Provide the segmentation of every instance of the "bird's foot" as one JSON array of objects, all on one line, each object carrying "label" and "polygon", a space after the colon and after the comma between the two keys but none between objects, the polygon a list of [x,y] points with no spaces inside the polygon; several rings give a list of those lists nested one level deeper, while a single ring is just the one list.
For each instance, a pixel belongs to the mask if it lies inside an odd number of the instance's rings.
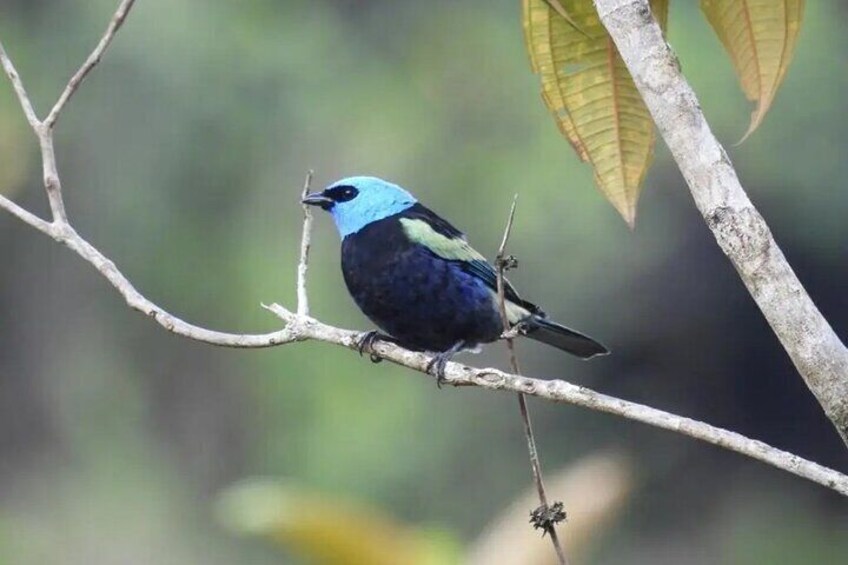
[{"label": "bird's foot", "polygon": [[437,387],[441,388],[446,381],[445,369],[447,364],[453,356],[466,346],[465,342],[460,341],[446,351],[436,354],[426,367],[426,371],[436,377]]},{"label": "bird's foot", "polygon": [[444,353],[439,353],[429,362],[426,368],[427,373],[433,374],[436,378],[437,387],[440,389],[446,380],[445,375],[445,367],[449,359]]},{"label": "bird's foot", "polygon": [[357,349],[361,357],[366,349],[369,351],[369,358],[372,363],[380,363],[383,359],[373,351],[373,346],[376,341],[393,341],[390,337],[383,334],[375,330],[363,333],[358,339],[357,342]]}]

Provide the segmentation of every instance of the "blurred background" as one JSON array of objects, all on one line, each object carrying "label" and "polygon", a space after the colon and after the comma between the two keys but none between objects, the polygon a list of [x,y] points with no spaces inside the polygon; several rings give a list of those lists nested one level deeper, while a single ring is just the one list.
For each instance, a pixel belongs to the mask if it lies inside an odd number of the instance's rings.
[{"label": "blurred background", "polygon": [[[206,2],[199,0],[148,0],[137,4],[113,46],[60,119],[56,142],[68,211],[79,232],[110,257],[146,296],[177,315],[208,328],[259,333],[280,326],[259,302],[292,304],[301,219],[296,200],[306,169],[315,168],[317,186],[351,174],[375,174],[399,182],[468,233],[476,248],[492,257],[514,192],[521,195],[510,249],[522,262],[512,282],[557,319],[599,337],[615,354],[588,364],[524,341],[518,350],[528,375],[558,377],[750,435],[846,472],[848,454],[710,235],[661,141],[633,233],[594,188],[589,167],[580,163],[544,108],[524,50],[518,2],[365,0]],[[174,336],[126,307],[112,288],[76,256],[4,213],[0,222],[0,563],[309,563],[320,562],[320,549],[373,518],[388,532],[405,531],[403,549],[427,545],[431,563],[458,562],[508,538],[486,535],[532,484],[515,398],[511,394],[436,388],[432,380],[387,363],[374,365],[338,347],[311,342],[255,352],[218,349]],[[822,487],[693,440],[583,409],[535,402],[531,402],[543,463],[551,479],[602,461],[609,473],[556,493],[570,513],[563,537],[587,563],[848,563],[848,510],[844,499]],[[693,2],[671,2],[670,39],[716,133],[727,145],[742,180],[814,299],[840,335],[848,337],[848,158],[848,35],[848,7],[837,1],[808,2],[796,59],[763,127],[741,147],[729,147],[744,134],[750,112],[727,57]],[[42,116],[102,33],[117,0],[2,0],[0,34]],[[0,86],[0,191],[32,210],[46,214],[37,147],[5,79]],[[340,327],[370,329],[343,289],[336,234],[328,218],[318,217],[309,282],[314,316]],[[503,347],[495,344],[466,362],[507,366]],[[582,508],[606,497],[605,519],[592,522]],[[513,530],[525,528],[527,501]],[[317,516],[302,532],[306,510]]]}]

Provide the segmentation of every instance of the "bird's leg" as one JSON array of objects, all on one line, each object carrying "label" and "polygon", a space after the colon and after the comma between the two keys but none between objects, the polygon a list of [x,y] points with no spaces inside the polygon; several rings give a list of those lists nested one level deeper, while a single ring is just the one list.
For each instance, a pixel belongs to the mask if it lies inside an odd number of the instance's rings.
[{"label": "bird's leg", "polygon": [[369,351],[369,357],[372,363],[378,363],[384,360],[373,352],[373,346],[376,341],[384,341],[392,343],[399,343],[392,337],[375,330],[372,330],[361,335],[357,341],[357,349],[361,357],[366,349]]},{"label": "bird's leg", "polygon": [[437,382],[437,387],[440,388],[445,381],[445,368],[447,363],[453,356],[466,347],[466,343],[463,341],[458,341],[449,349],[443,352],[436,354],[426,367],[426,371],[436,376]]}]

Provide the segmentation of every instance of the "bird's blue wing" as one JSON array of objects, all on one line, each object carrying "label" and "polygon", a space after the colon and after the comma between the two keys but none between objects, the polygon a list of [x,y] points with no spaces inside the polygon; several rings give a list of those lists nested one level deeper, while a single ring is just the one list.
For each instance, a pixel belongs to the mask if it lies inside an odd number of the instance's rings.
[{"label": "bird's blue wing", "polygon": [[[401,214],[400,221],[404,232],[408,238],[442,259],[456,262],[467,272],[481,280],[493,291],[497,292],[497,274],[494,268],[485,258],[469,244],[462,233],[448,222],[417,202],[416,204]],[[504,291],[508,300],[532,313],[540,313],[538,307],[521,299],[510,283],[505,280]]]}]

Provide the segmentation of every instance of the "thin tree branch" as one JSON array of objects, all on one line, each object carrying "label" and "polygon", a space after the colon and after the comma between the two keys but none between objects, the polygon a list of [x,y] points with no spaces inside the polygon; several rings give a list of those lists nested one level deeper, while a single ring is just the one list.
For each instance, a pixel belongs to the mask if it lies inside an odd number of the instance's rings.
[{"label": "thin tree branch", "polygon": [[[451,362],[445,368],[445,383],[456,386],[477,386],[484,389],[509,391],[559,403],[572,404],[618,416],[682,434],[744,455],[824,486],[848,497],[848,476],[813,462],[736,433],[650,407],[613,397],[561,380],[545,380],[529,378],[491,368],[475,368]],[[275,303],[267,307],[287,324],[282,330],[264,334],[241,334],[218,332],[195,326],[174,316],[141,295],[111,261],[68,226],[53,226],[30,215],[25,219],[12,209],[2,205],[17,217],[67,246],[90,264],[116,288],[130,307],[149,316],[170,332],[198,341],[220,346],[240,348],[261,348],[308,340],[320,341],[358,350],[361,333],[328,325],[308,316],[302,317]],[[373,344],[374,352],[383,358],[428,376],[427,367],[432,358],[426,354],[411,351],[387,342],[380,341]]]},{"label": "thin tree branch", "polygon": [[121,27],[134,4],[136,0],[123,0],[112,17],[103,35],[95,48],[83,64],[71,78],[47,117],[44,121],[45,128],[52,130],[60,114],[64,107],[77,90],[80,85],[87,76],[100,61],[104,53],[109,46],[117,32]]},{"label": "thin tree branch", "polygon": [[53,136],[53,130],[45,126],[41,126],[36,131],[38,136],[42,154],[43,182],[48,198],[54,224],[67,224],[68,221],[63,198],[61,182],[57,168],[55,156]]},{"label": "thin tree branch", "polygon": [[[492,368],[476,368],[451,362],[445,368],[445,384],[460,386],[475,386],[489,390],[510,391],[558,403],[571,404],[610,414],[682,434],[744,455],[829,488],[848,497],[848,476],[839,472],[731,431],[657,409],[614,397],[558,379],[548,380],[530,378],[508,373]],[[307,318],[297,327],[297,339],[322,341],[356,350],[361,333],[330,326],[312,318]],[[380,341],[373,344],[374,352],[382,358],[427,375],[426,368],[432,357],[423,353],[410,351],[388,342]],[[277,303],[267,307],[288,324],[297,322],[298,316]]]},{"label": "thin tree branch", "polygon": [[694,92],[683,76],[678,60],[667,43],[651,11],[648,0],[594,0],[601,20],[613,39],[663,137],[682,173],[698,208],[722,250],[730,260],[802,377],[848,446],[848,351],[811,299],[775,241],[766,223],[746,194],[728,156],[711,131]]},{"label": "thin tree branch", "polygon": [[25,223],[46,234],[53,237],[53,229],[51,224],[23,208],[11,200],[0,194],[0,206]]},{"label": "thin tree branch", "polygon": [[[568,560],[557,533],[556,528],[558,520],[549,519],[552,515],[548,501],[542,471],[531,420],[525,396],[520,391],[517,396],[534,481],[541,506],[531,513],[531,521],[536,528],[541,528],[550,538],[560,564],[567,565]],[[504,272],[506,268],[515,266],[515,260],[508,260],[505,254],[507,242],[511,233],[515,215],[518,193],[513,199],[503,236],[498,251],[495,263],[497,270],[497,289],[498,305],[505,334],[511,329],[506,310]],[[508,350],[511,368],[514,374],[520,375],[520,369],[512,337],[506,337],[505,341]],[[566,516],[562,513],[562,520]]]},{"label": "thin tree branch", "polygon": [[[309,316],[310,313],[306,285],[308,270],[308,265],[309,253],[311,245],[311,237],[313,217],[310,205],[302,204],[304,218],[301,241],[300,255],[297,272],[297,314],[300,316]],[[313,171],[309,170],[306,176],[300,199],[304,199],[309,192]]]},{"label": "thin tree branch", "polygon": [[170,332],[198,341],[220,346],[240,348],[261,348],[268,347],[299,340],[298,336],[287,328],[282,330],[264,334],[236,334],[214,331],[190,324],[173,315],[144,297],[118,269],[113,262],[80,236],[76,232],[69,224],[56,229],[53,238],[64,244],[85,260],[104,276],[121,295],[130,307],[150,317]]},{"label": "thin tree branch", "polygon": [[28,122],[33,129],[37,132],[41,125],[30,100],[19,74],[15,68],[4,48],[2,42],[0,42],[0,63],[11,82],[14,90]]},{"label": "thin tree branch", "polygon": [[[505,228],[495,261],[497,272],[497,297],[504,331],[503,335],[507,336],[511,329],[506,311],[505,300],[505,282],[504,271],[514,266],[515,262],[508,259],[505,254],[506,246],[512,230],[516,208],[518,195],[516,194],[513,199]],[[515,374],[521,374],[514,345],[513,336],[503,338],[508,347],[510,365]],[[538,460],[534,460],[534,475],[538,477],[537,484],[539,491],[540,499],[544,498],[544,490],[541,479],[541,471],[536,475]],[[528,441],[534,443],[531,432]],[[546,505],[546,501],[541,502]]]},{"label": "thin tree branch", "polygon": [[[475,386],[489,390],[503,390],[560,403],[572,404],[611,414],[682,434],[744,455],[824,486],[848,497],[848,476],[797,456],[736,433],[650,407],[609,396],[560,380],[543,380],[528,378],[491,368],[475,368],[451,362],[445,368],[445,382],[457,386]],[[142,295],[106,256],[85,240],[67,223],[44,221],[6,198],[0,197],[0,206],[22,221],[70,248],[86,261],[115,287],[130,307],[149,316],[170,332],[198,341],[228,347],[251,348],[268,347],[306,340],[321,341],[357,350],[361,333],[330,326],[308,316],[300,316],[275,303],[267,307],[287,324],[282,330],[264,334],[241,334],[218,332],[195,326],[172,315]],[[372,347],[378,356],[426,375],[431,356],[410,351],[388,342],[378,341]],[[30,124],[40,137],[40,126],[21,82],[5,52],[1,50],[0,57]],[[48,152],[42,144],[42,159],[54,159],[51,143]],[[506,332],[506,336],[514,336],[514,332]]]}]

